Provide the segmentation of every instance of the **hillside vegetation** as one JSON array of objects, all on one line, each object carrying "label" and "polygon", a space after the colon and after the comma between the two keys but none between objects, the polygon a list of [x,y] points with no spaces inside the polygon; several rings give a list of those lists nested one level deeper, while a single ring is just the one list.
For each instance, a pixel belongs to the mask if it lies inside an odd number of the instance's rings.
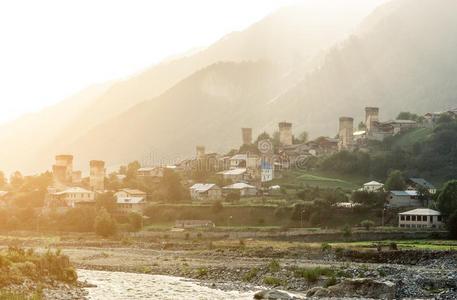
[{"label": "hillside vegetation", "polygon": [[319,164],[318,168],[322,170],[330,170],[344,176],[350,175],[363,176],[368,180],[375,179],[375,180],[384,181],[392,170],[401,170],[406,177],[424,177],[438,185],[455,178],[457,170],[457,121],[445,120],[432,129],[428,128],[423,128],[415,129],[405,133],[385,139],[383,142],[373,142],[370,146],[370,152],[368,153],[358,151],[354,152],[349,152],[343,151],[321,160]]}]

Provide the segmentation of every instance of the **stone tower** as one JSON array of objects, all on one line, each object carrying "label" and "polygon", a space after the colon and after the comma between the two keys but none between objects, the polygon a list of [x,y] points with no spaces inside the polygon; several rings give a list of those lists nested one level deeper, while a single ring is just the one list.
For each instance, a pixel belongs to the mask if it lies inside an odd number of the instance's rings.
[{"label": "stone tower", "polygon": [[73,167],[73,155],[57,155],[55,158],[55,163],[53,166],[53,179],[55,187],[62,187],[72,183]]},{"label": "stone tower", "polygon": [[281,122],[280,124],[279,122],[280,143],[280,144],[284,146],[288,146],[293,144],[292,125],[292,123],[285,122]]},{"label": "stone tower", "polygon": [[366,107],[365,110],[365,121],[366,131],[369,132],[372,130],[373,126],[373,122],[378,121],[379,119],[379,108],[377,107]]},{"label": "stone tower", "polygon": [[200,145],[196,147],[196,151],[197,159],[203,159],[205,155],[205,146],[202,146]]},{"label": "stone tower", "polygon": [[242,139],[243,145],[248,145],[252,144],[252,128],[242,128]]},{"label": "stone tower", "polygon": [[340,117],[339,122],[339,150],[352,149],[353,145],[354,119],[351,117]]},{"label": "stone tower", "polygon": [[105,161],[93,160],[91,161],[90,162],[90,178],[89,182],[90,186],[93,191],[102,191],[104,190],[105,170]]}]

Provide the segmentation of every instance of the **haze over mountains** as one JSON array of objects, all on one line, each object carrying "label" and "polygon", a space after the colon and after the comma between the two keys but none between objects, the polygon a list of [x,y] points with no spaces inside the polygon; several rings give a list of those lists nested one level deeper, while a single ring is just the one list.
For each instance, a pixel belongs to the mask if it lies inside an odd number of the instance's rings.
[{"label": "haze over mountains", "polygon": [[43,112],[0,127],[1,159],[0,168],[9,171],[19,169],[29,173],[48,169],[55,154],[61,152],[73,153],[76,157],[76,167],[85,167],[89,159],[105,159],[108,165],[115,165],[136,159],[146,160],[153,155],[156,163],[161,159],[173,160],[193,155],[196,144],[205,144],[208,150],[225,151],[240,144],[240,127],[251,126],[256,134],[264,130],[273,131],[278,121],[287,120],[293,122],[295,134],[305,129],[312,135],[335,135],[339,115],[350,115],[361,119],[364,106],[375,105],[381,107],[381,117],[392,118],[400,111],[426,112],[443,109],[456,104],[455,92],[457,69],[457,21],[454,17],[457,7],[453,0],[393,0],[372,13],[348,39],[340,41],[355,22],[336,23],[328,18],[313,19],[312,12],[294,7],[278,11],[243,31],[230,34],[211,46],[197,53],[160,64],[126,80],[91,89]]}]

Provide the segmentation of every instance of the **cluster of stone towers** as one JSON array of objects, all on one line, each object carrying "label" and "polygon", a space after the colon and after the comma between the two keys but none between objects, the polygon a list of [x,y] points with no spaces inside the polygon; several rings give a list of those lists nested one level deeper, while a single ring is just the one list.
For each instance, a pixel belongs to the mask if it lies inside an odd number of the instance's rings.
[{"label": "cluster of stone towers", "polygon": [[[339,118],[339,129],[338,133],[339,137],[339,150],[348,150],[354,148],[354,118],[344,116]],[[366,134],[368,135],[376,129],[375,125],[379,120],[379,107],[366,107],[365,110],[365,122],[364,120]]]},{"label": "cluster of stone towers", "polygon": [[[53,174],[53,184],[55,188],[59,189],[63,189],[72,186],[81,184],[82,178],[81,171],[73,171],[73,156],[64,154],[65,155],[57,155],[55,158],[55,163],[52,168]],[[105,170],[105,162],[98,160],[91,160],[90,163],[90,168],[89,185],[92,190],[96,191],[100,191],[104,190]]]}]

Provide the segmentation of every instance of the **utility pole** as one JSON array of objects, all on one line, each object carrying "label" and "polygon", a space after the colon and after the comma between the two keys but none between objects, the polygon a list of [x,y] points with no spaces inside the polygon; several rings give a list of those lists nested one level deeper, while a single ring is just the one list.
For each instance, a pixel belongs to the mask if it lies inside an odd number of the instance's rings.
[{"label": "utility pole", "polygon": [[301,224],[302,229],[304,226],[303,214],[305,213],[305,210],[301,210],[300,214]]}]

